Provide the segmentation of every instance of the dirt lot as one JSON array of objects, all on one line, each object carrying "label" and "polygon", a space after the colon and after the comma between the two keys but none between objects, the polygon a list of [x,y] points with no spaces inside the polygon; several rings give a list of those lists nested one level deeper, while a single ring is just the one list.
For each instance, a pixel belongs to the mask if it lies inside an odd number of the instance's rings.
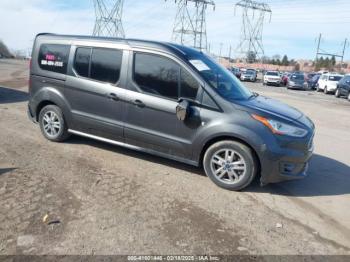
[{"label": "dirt lot", "polygon": [[[217,187],[204,176],[201,170],[182,164],[116,147],[82,138],[74,137],[65,144],[50,143],[41,136],[39,128],[29,121],[26,114],[28,62],[0,60],[0,254],[104,254],[312,254],[350,254],[350,103],[345,100],[312,92],[289,91],[276,87],[264,87],[260,84],[246,84],[255,91],[283,101],[301,110],[317,124],[316,149],[310,168],[309,177],[304,180],[266,186],[262,188],[256,183],[243,192],[228,192]],[[48,214],[45,224],[42,218]]]}]

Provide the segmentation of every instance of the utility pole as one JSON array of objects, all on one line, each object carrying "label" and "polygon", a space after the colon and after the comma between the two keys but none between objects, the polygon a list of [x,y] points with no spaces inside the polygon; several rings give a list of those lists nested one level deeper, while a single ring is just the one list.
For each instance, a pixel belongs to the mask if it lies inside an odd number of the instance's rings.
[{"label": "utility pole", "polygon": [[237,52],[247,61],[249,57],[253,56],[257,58],[262,58],[264,55],[264,49],[262,39],[266,13],[269,14],[271,22],[272,13],[271,9],[268,4],[260,2],[249,0],[243,0],[238,2],[235,6],[235,15],[237,8],[242,8],[242,22],[241,37],[240,42],[237,48]]},{"label": "utility pole", "polygon": [[[175,0],[175,3],[177,3],[177,11],[174,25],[173,29],[172,40],[177,43],[195,48],[201,51],[207,51],[208,49],[207,41],[206,20],[206,10],[208,5],[212,6],[215,10],[215,4],[213,0]],[[189,6],[190,1],[193,5]]]},{"label": "utility pole", "polygon": [[115,37],[120,38],[125,38],[125,33],[123,27],[122,21],[123,7],[124,0],[93,0],[94,4],[96,20],[95,25],[93,32],[93,36]]}]

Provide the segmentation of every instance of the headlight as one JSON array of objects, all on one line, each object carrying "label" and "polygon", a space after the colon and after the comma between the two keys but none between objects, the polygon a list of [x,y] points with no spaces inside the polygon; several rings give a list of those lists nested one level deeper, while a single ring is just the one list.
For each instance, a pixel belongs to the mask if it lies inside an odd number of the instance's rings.
[{"label": "headlight", "polygon": [[290,136],[294,137],[298,137],[300,138],[306,136],[308,132],[307,130],[291,125],[278,121],[270,119],[265,118],[257,115],[252,115],[253,118],[268,127],[274,134]]}]

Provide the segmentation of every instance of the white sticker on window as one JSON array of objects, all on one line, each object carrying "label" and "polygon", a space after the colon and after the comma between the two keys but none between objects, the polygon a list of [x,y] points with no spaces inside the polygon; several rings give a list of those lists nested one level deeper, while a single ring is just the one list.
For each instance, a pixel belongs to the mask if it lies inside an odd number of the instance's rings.
[{"label": "white sticker on window", "polygon": [[190,60],[189,62],[199,71],[203,71],[210,70],[210,69],[203,61],[199,60]]}]

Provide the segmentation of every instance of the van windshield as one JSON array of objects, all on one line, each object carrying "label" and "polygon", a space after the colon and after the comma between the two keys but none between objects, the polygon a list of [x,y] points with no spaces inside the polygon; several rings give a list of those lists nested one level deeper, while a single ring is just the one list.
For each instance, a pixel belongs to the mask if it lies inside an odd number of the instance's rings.
[{"label": "van windshield", "polygon": [[246,88],[237,78],[226,69],[220,65],[212,59],[202,53],[201,55],[197,55],[188,59],[193,66],[199,73],[211,86],[220,96],[228,100],[246,100],[252,97],[253,93]]}]

